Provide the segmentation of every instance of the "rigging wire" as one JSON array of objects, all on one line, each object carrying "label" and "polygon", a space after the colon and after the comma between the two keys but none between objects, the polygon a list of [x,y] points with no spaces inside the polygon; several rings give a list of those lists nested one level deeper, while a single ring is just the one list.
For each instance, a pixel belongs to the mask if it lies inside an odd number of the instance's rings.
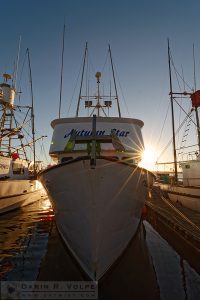
[{"label": "rigging wire", "polygon": [[[179,113],[178,124],[180,127],[182,112],[182,111],[180,108]],[[182,78],[184,79],[183,67],[181,64]],[[185,91],[185,84],[183,80],[183,91]],[[182,107],[183,98],[182,96],[181,99],[180,104]],[[179,137],[180,137],[178,134],[177,143],[178,145],[179,143]],[[181,89],[179,84],[179,89],[181,93]],[[188,108],[189,110],[189,107]]]},{"label": "rigging wire", "polygon": [[22,92],[21,92],[21,84],[22,76],[24,69],[25,64],[27,57],[27,51],[24,55],[22,66],[19,78],[18,87],[19,85],[19,90],[20,92],[17,92],[18,95],[19,93],[19,100],[18,98],[19,105],[21,101],[20,97]]},{"label": "rigging wire", "polygon": [[188,84],[178,71],[175,66],[174,61],[173,63],[173,58],[171,54],[171,50],[170,49],[170,54],[172,65],[175,71],[180,78],[181,78],[182,82],[184,82],[184,85],[188,87],[190,91],[192,91],[192,87]]},{"label": "rigging wire", "polygon": [[[180,93],[182,91],[181,86],[179,79],[179,77],[180,77],[183,83],[184,88],[186,83],[183,75],[183,67],[182,70],[182,77],[180,74],[177,70],[173,61],[173,56],[172,58],[171,49],[170,52],[170,57],[174,71],[174,72],[177,82]],[[179,111],[179,121],[178,123],[180,127],[181,117],[182,109],[181,111],[182,104],[182,102],[183,98],[181,97],[179,98],[181,98],[181,102],[180,100],[181,104],[178,106],[180,106]],[[177,141],[177,145],[179,142],[179,134],[178,132]]]},{"label": "rigging wire", "polygon": [[18,74],[19,59],[20,55],[21,43],[21,35],[19,38],[18,50],[17,59],[15,70],[14,73],[14,79],[13,86],[14,84],[14,89],[16,89],[17,78]]},{"label": "rigging wire", "polygon": [[42,139],[41,148],[42,148],[45,159],[47,164],[49,163],[49,158],[48,160],[47,155],[44,147],[43,138]]},{"label": "rigging wire", "polygon": [[[173,138],[171,138],[165,147],[160,154],[157,159],[157,163],[171,144],[173,140]],[[178,133],[183,126],[186,121],[187,120],[189,116],[192,112],[190,111],[191,112],[187,114],[185,118],[182,122],[178,129],[176,130],[175,135]]]},{"label": "rigging wire", "polygon": [[79,70],[78,75],[76,79],[75,84],[72,95],[71,99],[69,103],[69,107],[67,111],[67,115],[68,115],[71,108],[71,107],[74,97],[76,91],[80,76],[81,72],[81,67],[82,69],[81,65],[82,65],[81,63]]},{"label": "rigging wire", "polygon": [[162,135],[165,125],[169,111],[170,106],[170,102],[169,101],[166,114],[164,120],[160,135],[157,142],[156,148],[158,148]]},{"label": "rigging wire", "polygon": [[102,68],[102,74],[104,71],[105,67],[107,64],[109,56],[109,51],[108,49],[105,61]]},{"label": "rigging wire", "polygon": [[87,54],[89,63],[91,67],[91,73],[92,71],[94,75],[96,73],[96,69],[95,69],[91,54],[90,53],[89,49],[88,48]]},{"label": "rigging wire", "polygon": [[[177,103],[178,107],[179,105],[180,107],[186,115],[190,118],[192,123],[197,127],[197,125],[190,117],[191,112],[189,115],[183,108],[183,107],[180,106],[180,105],[174,97],[174,101]],[[192,108],[191,113],[193,110]]]},{"label": "rigging wire", "polygon": [[[177,104],[180,108],[179,119],[179,126],[177,130],[176,131],[175,135],[177,135],[178,134],[180,130],[188,119],[188,118],[190,119],[189,122],[192,123],[190,122],[194,123],[195,126],[197,126],[193,120],[191,119],[190,115],[192,114],[193,110],[190,110],[188,114],[177,101],[174,97],[173,99]],[[185,92],[185,86],[187,86],[191,91],[192,89],[186,81],[185,81],[183,73],[183,68],[182,71],[182,77],[176,68],[172,58],[171,49],[170,51],[170,56],[172,64],[176,78],[178,85],[180,92],[181,90],[181,88],[179,80],[180,77],[183,83],[184,90]],[[157,159],[157,161],[159,160],[171,144],[173,140],[174,139],[170,139],[170,140],[162,151]],[[185,111],[184,112],[186,115],[185,119],[183,120],[181,124],[180,123],[181,115],[181,111]],[[181,104],[183,98],[181,96]],[[166,118],[165,117],[164,124],[166,120]],[[161,131],[162,132],[163,130],[163,126]],[[161,135],[160,135],[159,140],[160,142],[160,139]]]},{"label": "rigging wire", "polygon": [[127,112],[127,114],[130,118],[131,117],[128,107],[128,105],[127,105],[125,97],[123,91],[119,78],[117,70],[114,63],[113,64],[116,76],[117,81],[119,86],[122,97],[123,103],[124,101],[125,108]]},{"label": "rigging wire", "polygon": [[[107,75],[108,79],[109,80],[103,80],[102,86],[103,88],[103,96],[105,93],[105,91],[107,83],[108,82],[110,81],[111,83],[111,68],[110,64],[108,65],[109,51],[108,49],[104,64],[103,65],[101,69],[102,74],[104,74],[102,78],[104,79]],[[110,90],[110,94],[108,95],[111,95],[111,85],[109,86]],[[108,116],[109,114],[109,106],[108,108]],[[108,67],[106,71],[105,68],[106,70],[106,66],[108,66]],[[105,69],[105,72],[104,71]]]},{"label": "rigging wire", "polygon": [[183,155],[183,151],[182,151],[185,146],[183,145],[185,145],[188,133],[191,122],[190,118],[185,124],[185,128],[183,134],[182,140],[180,145],[179,148],[180,146],[179,150],[178,155],[179,157],[182,153]]}]

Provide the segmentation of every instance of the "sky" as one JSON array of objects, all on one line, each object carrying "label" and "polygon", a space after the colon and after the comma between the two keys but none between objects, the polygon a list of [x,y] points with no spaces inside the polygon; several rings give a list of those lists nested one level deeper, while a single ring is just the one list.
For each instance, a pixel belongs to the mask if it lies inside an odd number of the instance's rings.
[{"label": "sky", "polygon": [[[66,23],[62,101],[61,117],[74,116],[77,100],[76,94],[80,85],[80,71],[86,41],[95,72],[103,69],[108,49],[108,43],[111,47],[116,73],[122,116],[140,119],[144,122],[143,133],[144,142],[147,148],[152,148],[157,158],[172,137],[170,110],[167,115],[169,103],[169,81],[167,47],[167,39],[170,38],[170,47],[174,64],[191,88],[194,88],[193,71],[193,44],[195,48],[196,75],[197,87],[200,86],[200,37],[199,33],[200,23],[199,13],[200,9],[200,4],[198,0],[183,1],[173,0],[120,0],[116,1],[100,0],[18,0],[4,1],[0,0],[1,12],[0,24],[1,32],[0,55],[0,73],[13,72],[13,65],[16,58],[19,40],[21,35],[21,45],[18,80],[20,77],[22,82],[28,75],[27,69],[21,73],[23,63],[27,47],[30,52],[37,133],[48,136],[44,141],[44,147],[48,156],[52,133],[51,121],[58,117],[60,85],[62,41],[63,24]],[[170,148],[159,161],[172,160],[172,148]],[[26,102],[30,96],[25,88],[22,94]],[[179,88],[177,78],[174,74],[174,88]],[[180,124],[180,112],[177,110],[177,119]],[[188,100],[184,100],[187,108],[189,104]],[[183,112],[181,118],[185,118]]]}]

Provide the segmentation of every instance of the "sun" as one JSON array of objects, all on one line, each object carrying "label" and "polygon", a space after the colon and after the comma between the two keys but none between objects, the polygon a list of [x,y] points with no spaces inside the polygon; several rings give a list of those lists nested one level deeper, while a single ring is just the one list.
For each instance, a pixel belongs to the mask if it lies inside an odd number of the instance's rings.
[{"label": "sun", "polygon": [[142,154],[142,159],[140,163],[139,162],[139,166],[149,170],[152,171],[153,171],[155,166],[157,157],[157,153],[155,149],[151,146],[146,146],[145,149]]}]

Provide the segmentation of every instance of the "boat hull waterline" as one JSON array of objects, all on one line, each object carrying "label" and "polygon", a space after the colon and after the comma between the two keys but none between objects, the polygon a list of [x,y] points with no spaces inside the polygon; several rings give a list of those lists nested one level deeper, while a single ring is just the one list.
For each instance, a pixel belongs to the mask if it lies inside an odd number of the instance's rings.
[{"label": "boat hull waterline", "polygon": [[136,166],[118,162],[114,160],[103,158],[96,160],[96,166],[91,168],[90,159],[80,157],[47,169],[39,174],[39,178],[46,190],[53,205],[57,227],[64,241],[73,255],[87,275],[93,280],[99,280],[103,275],[112,265],[125,249],[137,230],[141,218],[141,214],[147,193],[147,171]]},{"label": "boat hull waterline", "polygon": [[19,208],[21,208],[43,198],[43,199],[47,197],[47,195],[43,187],[42,187],[40,182],[36,180],[15,180],[11,179],[13,180],[4,180],[0,181],[0,214],[3,214]]}]

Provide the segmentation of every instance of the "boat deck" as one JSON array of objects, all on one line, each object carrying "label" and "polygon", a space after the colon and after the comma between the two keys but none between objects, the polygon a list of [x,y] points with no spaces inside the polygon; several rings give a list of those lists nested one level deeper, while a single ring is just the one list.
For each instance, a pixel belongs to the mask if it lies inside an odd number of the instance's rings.
[{"label": "boat deck", "polygon": [[173,203],[167,198],[165,193],[161,192],[160,187],[153,187],[153,188],[149,197],[146,201],[147,211],[147,220],[151,223],[153,227],[162,231],[171,242],[173,239],[173,244],[174,248],[180,252],[184,251],[186,258],[190,261],[192,266],[200,273],[200,213],[185,207],[178,203]]}]

